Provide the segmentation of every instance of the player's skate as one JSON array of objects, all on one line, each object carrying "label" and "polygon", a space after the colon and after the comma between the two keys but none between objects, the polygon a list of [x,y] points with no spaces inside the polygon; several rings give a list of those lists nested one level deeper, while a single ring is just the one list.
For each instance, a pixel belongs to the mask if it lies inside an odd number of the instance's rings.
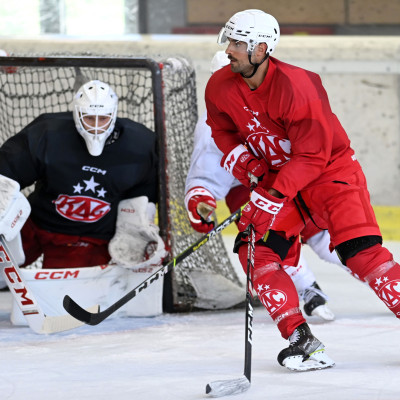
[{"label": "player's skate", "polygon": [[323,343],[313,336],[307,323],[303,323],[295,329],[293,333],[289,338],[290,343],[289,347],[282,350],[277,357],[279,364],[293,371],[304,371],[322,369],[332,367],[335,365],[334,361],[325,353],[325,349]]},{"label": "player's skate", "polygon": [[307,316],[317,316],[327,321],[331,321],[334,320],[335,316],[332,311],[328,308],[327,303],[327,297],[325,293],[323,293],[318,284],[315,281],[311,286],[304,290],[303,298],[304,302],[304,310]]}]

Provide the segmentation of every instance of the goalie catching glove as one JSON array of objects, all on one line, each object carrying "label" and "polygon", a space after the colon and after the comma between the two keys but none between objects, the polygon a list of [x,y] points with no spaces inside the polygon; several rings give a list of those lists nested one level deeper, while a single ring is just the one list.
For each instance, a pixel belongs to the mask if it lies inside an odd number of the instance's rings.
[{"label": "goalie catching glove", "polygon": [[191,226],[199,233],[208,233],[213,229],[215,225],[211,218],[212,213],[214,212],[217,206],[216,201],[214,197],[209,191],[202,187],[195,187],[188,191],[185,197],[185,204]]},{"label": "goalie catching glove", "polygon": [[221,163],[222,167],[236,178],[245,186],[251,188],[250,175],[255,176],[259,182],[268,174],[268,166],[264,161],[256,158],[242,145],[238,145],[227,155],[222,158]]},{"label": "goalie catching glove", "polygon": [[251,194],[250,202],[245,207],[242,212],[242,215],[238,224],[238,230],[244,232],[251,223],[253,225],[256,232],[255,239],[257,241],[264,236],[264,235],[268,230],[273,229],[276,217],[283,206],[287,198],[278,198],[271,195],[265,189],[257,187]]},{"label": "goalie catching glove", "polygon": [[164,258],[167,254],[163,240],[159,235],[159,230],[158,226],[154,224],[155,210],[155,204],[149,202],[147,196],[142,196],[136,198],[128,199],[121,201],[118,206],[118,212],[116,224],[116,231],[114,236],[109,243],[109,252],[112,258],[112,261],[132,269],[160,266]]}]

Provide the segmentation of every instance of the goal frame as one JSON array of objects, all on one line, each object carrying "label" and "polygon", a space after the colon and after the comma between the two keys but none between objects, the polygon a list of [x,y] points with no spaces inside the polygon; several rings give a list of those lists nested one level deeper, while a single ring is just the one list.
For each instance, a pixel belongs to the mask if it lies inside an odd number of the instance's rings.
[{"label": "goal frame", "polygon": [[[165,264],[199,239],[200,234],[194,231],[188,220],[183,200],[185,176],[181,174],[188,170],[193,142],[195,125],[197,121],[197,99],[194,67],[189,60],[181,56],[160,57],[134,56],[115,56],[89,55],[29,54],[25,56],[14,55],[7,57],[0,57],[0,71],[5,67],[16,67],[16,74],[26,69],[42,71],[53,68],[58,69],[70,69],[107,70],[124,69],[138,72],[138,80],[143,70],[146,83],[145,88],[151,95],[151,107],[144,110],[138,109],[140,123],[142,114],[151,116],[151,129],[156,133],[158,162],[158,224],[161,236],[169,253],[165,260]],[[222,238],[219,234],[209,246],[204,246],[193,254],[188,260],[183,260],[179,269],[164,275],[163,312],[171,312],[230,308],[241,303],[243,284],[231,262]],[[27,122],[20,127],[19,115],[15,115],[15,128],[22,129]],[[35,91],[33,97],[40,99],[40,88]],[[40,83],[46,84],[46,76],[40,76]],[[130,110],[126,117],[137,120]],[[9,118],[13,118],[12,110],[6,114]],[[46,90],[42,97],[47,100]],[[79,82],[75,79],[74,89]],[[21,103],[24,110],[27,103]],[[13,74],[4,69],[5,73]],[[66,90],[71,91],[72,85]],[[26,98],[22,96],[21,101]]]}]

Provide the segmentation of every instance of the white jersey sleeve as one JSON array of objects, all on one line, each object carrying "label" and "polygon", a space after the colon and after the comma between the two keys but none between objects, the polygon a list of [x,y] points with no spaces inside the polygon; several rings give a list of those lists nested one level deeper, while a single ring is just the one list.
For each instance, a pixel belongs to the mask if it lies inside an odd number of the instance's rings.
[{"label": "white jersey sleeve", "polygon": [[217,147],[211,136],[211,128],[206,124],[207,115],[205,111],[197,122],[194,134],[194,146],[190,166],[186,180],[185,193],[194,187],[200,186],[212,193],[216,200],[220,200],[224,198],[232,187],[240,185],[240,182],[220,166],[220,162],[223,154]]}]

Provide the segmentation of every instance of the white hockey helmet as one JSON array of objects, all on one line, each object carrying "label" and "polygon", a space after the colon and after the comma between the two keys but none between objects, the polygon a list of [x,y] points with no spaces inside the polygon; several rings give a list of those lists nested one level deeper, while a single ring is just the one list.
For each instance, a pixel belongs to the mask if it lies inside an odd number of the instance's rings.
[{"label": "white hockey helmet", "polygon": [[[105,142],[114,130],[117,114],[118,102],[118,98],[110,86],[98,80],[93,80],[82,85],[74,96],[73,105],[73,115],[76,127],[79,133],[84,139],[89,152],[93,156],[97,156],[101,154],[104,148]],[[86,116],[96,116],[95,123],[93,126],[85,124],[83,118]],[[102,125],[99,121],[99,116],[107,116],[111,118],[107,123]]]},{"label": "white hockey helmet", "polygon": [[210,70],[211,74],[212,74],[223,67],[229,64],[231,62],[230,61],[227,54],[223,51],[217,51],[214,55],[211,61]]},{"label": "white hockey helmet", "polygon": [[280,35],[280,30],[278,22],[273,16],[268,14],[263,11],[255,9],[249,9],[237,13],[233,15],[221,30],[217,40],[218,44],[224,44],[228,38],[248,43],[247,53],[252,53],[256,45],[260,43],[266,43],[268,47],[267,52],[268,55],[272,54],[279,41]]}]

